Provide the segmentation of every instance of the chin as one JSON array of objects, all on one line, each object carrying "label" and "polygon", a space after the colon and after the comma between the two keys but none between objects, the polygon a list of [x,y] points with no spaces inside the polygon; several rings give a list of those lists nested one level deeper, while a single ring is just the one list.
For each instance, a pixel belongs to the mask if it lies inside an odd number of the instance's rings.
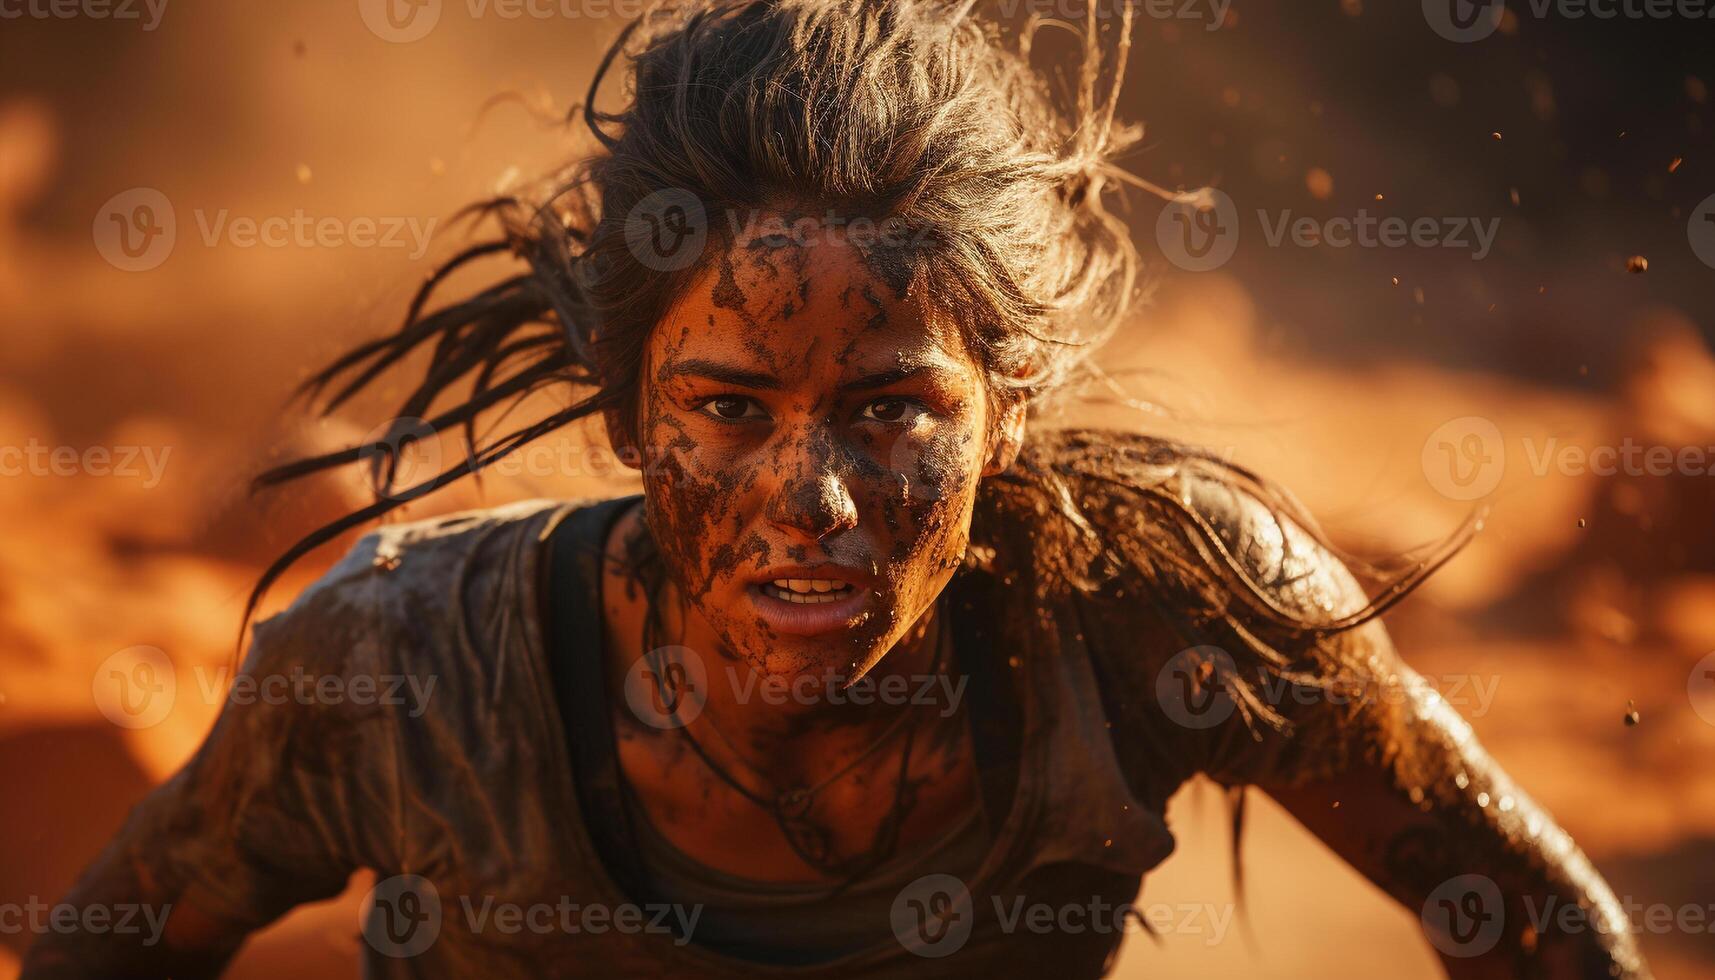
[{"label": "chin", "polygon": [[761,631],[752,632],[732,646],[747,665],[766,676],[777,676],[789,681],[801,676],[834,677],[845,683],[855,680],[883,658],[887,649],[866,631],[860,629],[815,636],[770,635]]}]

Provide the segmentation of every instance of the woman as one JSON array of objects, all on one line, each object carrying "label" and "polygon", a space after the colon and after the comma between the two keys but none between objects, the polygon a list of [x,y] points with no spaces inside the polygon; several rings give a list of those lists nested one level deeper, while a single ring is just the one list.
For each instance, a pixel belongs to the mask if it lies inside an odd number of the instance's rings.
[{"label": "woman", "polygon": [[[1167,799],[1192,775],[1263,789],[1415,914],[1456,976],[1647,976],[1613,896],[1572,842],[1485,756],[1462,721],[1397,658],[1375,616],[1433,565],[1427,562],[1372,601],[1280,493],[1188,448],[1114,432],[1025,432],[1032,411],[1076,380],[1135,292],[1137,254],[1107,204],[1115,154],[1138,135],[1112,121],[1130,22],[1122,15],[1108,71],[1092,12],[1073,106],[1060,108],[1029,64],[1030,29],[1009,41],[962,6],[926,0],[720,0],[651,10],[628,28],[598,71],[584,115],[603,151],[554,179],[541,199],[490,202],[507,234],[456,259],[423,288],[401,332],[355,351],[319,376],[339,404],[409,352],[431,345],[432,364],[400,415],[427,415],[448,388],[474,378],[470,397],[426,424],[466,430],[470,458],[419,486],[394,487],[399,437],[276,470],[265,483],[368,458],[382,478],[380,500],[301,543],[263,578],[318,544],[577,419],[599,414],[618,453],[642,471],[642,496],[585,503],[528,503],[372,532],[285,613],[258,626],[245,669],[259,679],[299,671],[344,692],[409,677],[421,703],[330,696],[309,704],[229,706],[194,760],[134,812],[67,901],[172,906],[161,941],[54,935],[31,951],[26,976],[215,974],[244,937],[297,904],[335,896],[358,867],[379,875],[364,933],[371,972],[385,976],[1102,974],[1124,929],[1073,926],[1064,909],[1123,910],[1174,843],[1162,819]],[[555,383],[580,395],[568,409],[482,445],[473,421],[482,410]],[[469,298],[424,313],[448,271],[508,249],[529,269]],[[1532,931],[1526,911],[1554,902],[1586,909],[1600,929]],[[617,57],[631,72],[623,111],[594,110],[596,88]]]}]

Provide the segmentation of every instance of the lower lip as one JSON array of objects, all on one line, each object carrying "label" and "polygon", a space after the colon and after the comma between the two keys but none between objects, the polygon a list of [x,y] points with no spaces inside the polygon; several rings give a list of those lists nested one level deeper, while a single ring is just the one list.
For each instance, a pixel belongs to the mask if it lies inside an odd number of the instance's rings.
[{"label": "lower lip", "polygon": [[852,628],[862,623],[867,618],[873,592],[853,585],[850,595],[832,602],[809,604],[795,603],[768,595],[759,585],[751,585],[746,589],[761,618],[776,632],[789,635],[812,636]]}]

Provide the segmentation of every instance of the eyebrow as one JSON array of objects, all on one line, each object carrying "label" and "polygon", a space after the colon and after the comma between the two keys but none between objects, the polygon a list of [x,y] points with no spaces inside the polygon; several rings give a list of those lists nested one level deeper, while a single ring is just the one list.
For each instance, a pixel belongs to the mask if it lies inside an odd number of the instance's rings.
[{"label": "eyebrow", "polygon": [[780,390],[783,386],[781,380],[772,375],[729,364],[698,358],[691,358],[675,364],[670,371],[670,377],[697,376],[737,386],[760,390]]},{"label": "eyebrow", "polygon": [[927,372],[934,371],[934,365],[926,363],[921,363],[916,365],[898,368],[863,376],[838,386],[840,391],[864,391],[888,387]]},{"label": "eyebrow", "polygon": [[[691,358],[678,363],[671,370],[670,377],[694,376],[755,390],[776,391],[786,387],[781,379],[767,373],[707,359]],[[864,391],[884,388],[936,370],[936,365],[930,361],[869,374],[841,384],[838,388],[839,392]]]}]

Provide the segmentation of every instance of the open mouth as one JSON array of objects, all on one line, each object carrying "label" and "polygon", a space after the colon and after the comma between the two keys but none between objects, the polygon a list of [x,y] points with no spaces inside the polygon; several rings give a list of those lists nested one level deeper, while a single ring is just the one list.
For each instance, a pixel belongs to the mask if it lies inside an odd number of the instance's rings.
[{"label": "open mouth", "polygon": [[854,629],[870,617],[879,601],[879,594],[855,568],[830,564],[807,567],[779,567],[767,570],[746,588],[760,621],[777,634],[796,636],[824,636]]},{"label": "open mouth", "polygon": [[773,598],[799,604],[822,604],[838,602],[850,596],[856,591],[854,586],[847,582],[828,579],[808,578],[780,578],[760,586],[761,592]]}]

